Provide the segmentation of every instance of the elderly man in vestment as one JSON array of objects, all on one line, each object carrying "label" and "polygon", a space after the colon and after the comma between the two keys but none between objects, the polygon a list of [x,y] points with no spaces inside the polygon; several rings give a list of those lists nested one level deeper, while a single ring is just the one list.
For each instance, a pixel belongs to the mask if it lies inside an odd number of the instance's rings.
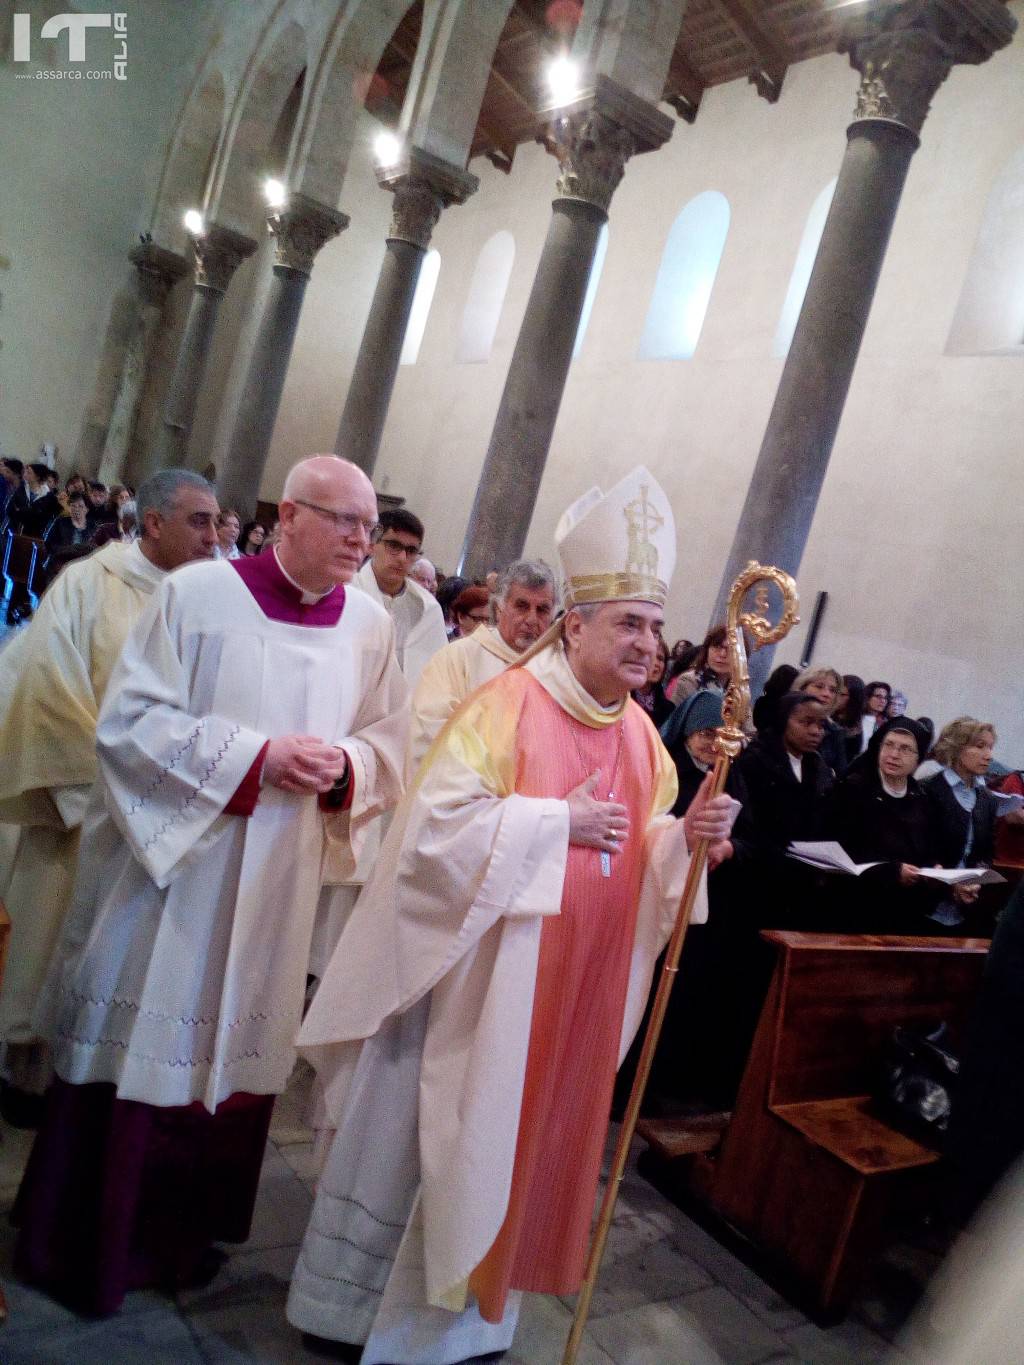
[{"label": "elderly man in vestment", "polygon": [[33,1125],[41,1115],[43,1093],[53,1076],[47,1049],[31,1023],[44,979],[71,898],[82,817],[96,775],[95,738],[97,717],[111,673],[129,629],[167,573],[192,560],[213,557],[218,507],[213,488],[198,473],[168,468],[141,485],[137,497],[141,538],[130,545],[112,542],[94,554],[66,567],[44,595],[33,620],[0,654],[0,820],[10,821],[8,855],[0,866],[0,894],[13,920],[10,947],[0,995],[0,1038],[3,1042],[1,1111],[10,1123]]},{"label": "elderly man in vestment", "polygon": [[410,749],[413,771],[456,708],[476,689],[505,670],[549,628],[554,615],[556,595],[553,571],[543,560],[520,560],[511,564],[497,579],[494,598],[494,625],[485,625],[439,650],[426,665],[413,693]]},{"label": "elderly man in vestment", "polygon": [[179,1285],[210,1273],[212,1240],[244,1240],[248,1232],[274,1096],[284,1090],[294,1063],[313,920],[321,881],[346,875],[356,855],[361,828],[400,795],[407,733],[407,690],[396,663],[390,619],[363,593],[345,591],[368,549],[378,512],[372,486],[358,468],[333,456],[315,456],[290,471],[280,504],[281,542],[263,555],[188,567],[167,578],[128,637],[96,727],[100,778],[84,824],[77,884],[47,989],[56,1078],[19,1198],[18,1268],[24,1277],[93,1314],[115,1311],[127,1289],[140,1284]]},{"label": "elderly man in vestment", "polygon": [[647,716],[628,696],[645,678],[656,649],[675,548],[671,508],[649,473],[637,469],[603,497],[596,488],[565,513],[556,536],[566,580],[567,615],[515,664],[468,698],[442,731],[397,812],[373,875],[362,894],[300,1033],[300,1046],[318,1068],[336,1129],[291,1288],[287,1317],[308,1334],[351,1344],[365,1365],[445,1365],[510,1346],[523,1290],[569,1295],[580,1287],[615,1071],[643,1012],[653,965],[675,919],[693,841],[707,836],[714,856],[727,839],[734,803],[703,788],[682,822],[668,816],[676,794],[676,771]]}]

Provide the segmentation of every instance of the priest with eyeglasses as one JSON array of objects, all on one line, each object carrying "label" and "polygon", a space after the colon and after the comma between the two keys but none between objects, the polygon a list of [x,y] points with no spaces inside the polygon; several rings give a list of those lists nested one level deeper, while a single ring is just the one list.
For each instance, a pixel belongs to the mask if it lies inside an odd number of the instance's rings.
[{"label": "priest with eyeglasses", "polygon": [[247,1238],[273,1103],[293,1071],[319,887],[351,876],[365,829],[401,795],[408,723],[407,688],[395,658],[393,622],[365,594],[347,589],[376,533],[377,507],[372,485],[360,469],[334,456],[318,455],[292,468],[280,502],[281,543],[261,556],[191,565],[165,579],[129,637],[109,684],[97,728],[99,778],[85,818],[76,891],[51,973],[42,1026],[52,1043],[57,1077],[18,1199],[18,1273],[83,1312],[111,1313],[130,1289],[148,1285],[171,1289],[200,1281],[216,1269],[212,1242]]}]

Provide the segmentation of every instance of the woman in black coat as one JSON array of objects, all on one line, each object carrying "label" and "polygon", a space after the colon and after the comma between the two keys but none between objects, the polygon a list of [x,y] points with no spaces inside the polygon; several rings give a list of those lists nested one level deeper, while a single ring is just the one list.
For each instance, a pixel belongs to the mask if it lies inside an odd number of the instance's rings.
[{"label": "woman in black coat", "polygon": [[760,925],[765,928],[808,929],[816,928],[818,878],[807,867],[785,856],[790,842],[822,839],[824,798],[834,783],[833,773],[817,751],[825,732],[825,707],[803,692],[790,692],[777,701],[773,728],[758,736],[738,759],[735,767],[746,788],[748,812],[753,833]]},{"label": "woman in black coat", "polygon": [[822,926],[838,933],[922,934],[935,932],[936,926],[928,918],[945,895],[941,885],[921,879],[919,869],[939,863],[939,842],[930,803],[912,774],[927,753],[927,732],[910,719],[888,722],[874,733],[863,758],[828,796],[825,809],[825,834],[842,845],[855,863],[878,863],[855,879],[833,875],[826,883],[832,908]]}]

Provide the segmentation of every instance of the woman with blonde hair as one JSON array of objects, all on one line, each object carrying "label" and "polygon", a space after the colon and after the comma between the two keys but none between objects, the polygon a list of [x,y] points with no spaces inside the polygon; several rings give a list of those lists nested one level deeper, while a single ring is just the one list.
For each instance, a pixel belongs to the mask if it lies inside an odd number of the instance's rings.
[{"label": "woman with blonde hair", "polygon": [[798,675],[792,684],[792,690],[805,693],[821,703],[826,711],[825,734],[818,751],[821,756],[837,776],[841,776],[847,765],[847,756],[844,730],[833,718],[844,683],[842,675],[830,667],[808,668]]},{"label": "woman with blonde hair", "polygon": [[[996,733],[992,724],[964,715],[944,726],[932,750],[932,757],[942,765],[939,772],[920,783],[929,800],[939,861],[943,867],[974,867],[989,865],[993,858],[997,802],[985,783],[996,740]],[[946,912],[941,922],[951,925],[960,923],[955,907],[945,904],[936,913]],[[958,890],[966,895],[971,888],[961,886]]]}]

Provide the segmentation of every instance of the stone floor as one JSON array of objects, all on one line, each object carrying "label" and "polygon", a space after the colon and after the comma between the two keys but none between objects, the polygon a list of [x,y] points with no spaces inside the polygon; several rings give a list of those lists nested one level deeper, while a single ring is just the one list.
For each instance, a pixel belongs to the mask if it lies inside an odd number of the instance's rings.
[{"label": "stone floor", "polygon": [[[890,1344],[933,1263],[902,1247],[880,1262],[869,1288],[844,1324],[822,1330],[631,1170],[624,1183],[580,1362],[591,1365],[755,1365],[767,1361],[777,1365],[863,1365],[906,1361]],[[313,1186],[310,1134],[303,1124],[301,1087],[295,1086],[277,1102],[251,1239],[236,1250],[210,1287],[169,1297],[150,1291],[133,1293],[118,1317],[100,1322],[84,1320],[11,1277],[13,1232],[0,1217],[0,1276],[11,1314],[0,1332],[0,1363],[43,1365],[199,1365],[204,1362],[317,1362],[283,1316],[287,1285],[311,1206]],[[571,1321],[571,1301],[529,1295],[508,1365],[557,1365]],[[6,1213],[13,1198],[32,1135],[0,1127],[0,1209]]]}]

